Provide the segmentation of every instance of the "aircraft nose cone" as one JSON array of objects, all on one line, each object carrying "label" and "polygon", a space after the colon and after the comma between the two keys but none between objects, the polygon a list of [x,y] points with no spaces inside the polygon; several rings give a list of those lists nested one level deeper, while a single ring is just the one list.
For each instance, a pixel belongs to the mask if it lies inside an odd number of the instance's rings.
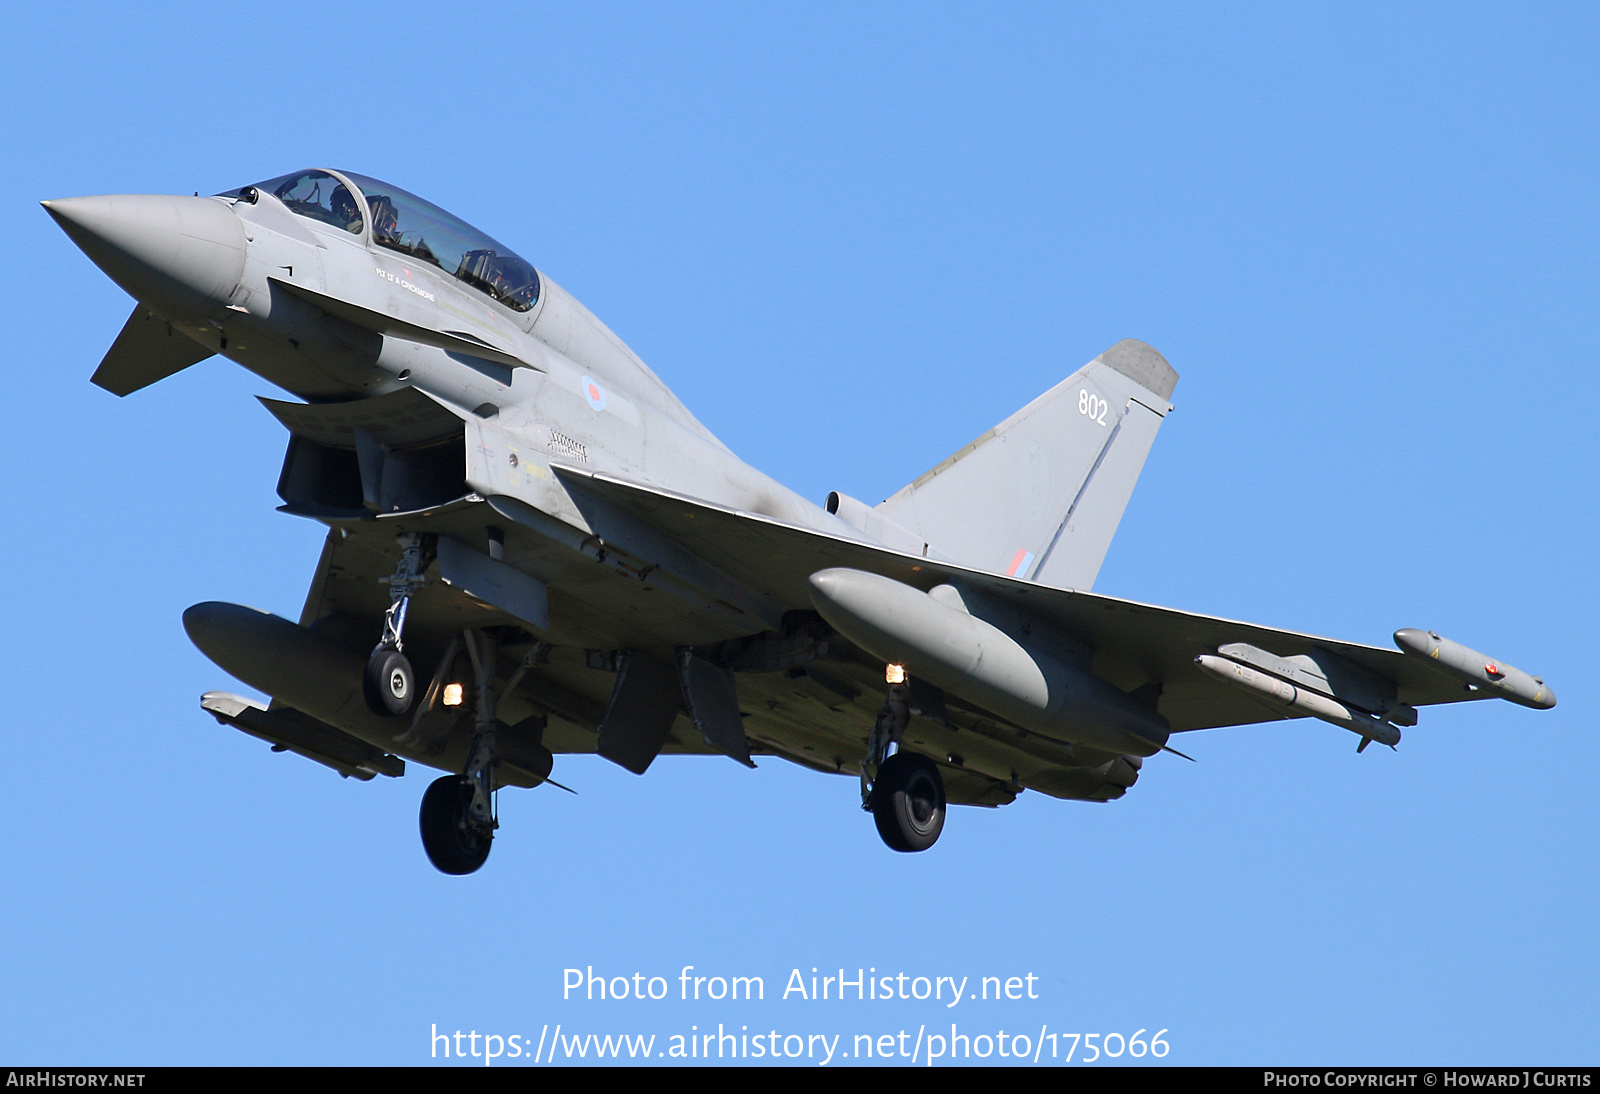
[{"label": "aircraft nose cone", "polygon": [[41,204],[69,237],[109,276],[134,297],[166,315],[206,315],[228,304],[243,275],[247,244],[243,224],[226,203],[216,199],[162,195],[115,195],[51,200]]}]

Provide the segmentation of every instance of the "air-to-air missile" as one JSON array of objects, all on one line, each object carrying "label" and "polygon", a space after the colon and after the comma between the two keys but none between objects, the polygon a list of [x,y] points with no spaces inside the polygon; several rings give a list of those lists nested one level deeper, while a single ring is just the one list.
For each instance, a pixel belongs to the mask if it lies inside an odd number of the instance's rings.
[{"label": "air-to-air missile", "polygon": [[[1292,715],[1309,715],[1361,734],[1363,750],[1372,739],[1394,747],[1401,737],[1397,725],[1416,725],[1417,711],[1396,699],[1394,683],[1326,650],[1285,659],[1241,642],[1195,657],[1195,665],[1213,677],[1239,687]],[[1400,650],[1463,682],[1469,690],[1482,690],[1525,706],[1544,709],[1555,706],[1555,697],[1540,679],[1430,632],[1407,628],[1394,633]]]},{"label": "air-to-air missile", "polygon": [[[1355,732],[1363,738],[1359,751],[1371,740],[1394,747],[1401,739],[1401,730],[1385,718],[1362,708],[1347,694],[1343,694],[1322,675],[1310,657],[1282,658],[1240,643],[1223,648],[1230,656],[1207,654],[1196,656],[1195,665],[1211,676],[1234,685],[1284,709],[1286,716],[1308,715]],[[1407,725],[1416,724],[1416,712],[1403,704],[1388,704],[1387,716]],[[1384,706],[1381,700],[1371,705]]]}]

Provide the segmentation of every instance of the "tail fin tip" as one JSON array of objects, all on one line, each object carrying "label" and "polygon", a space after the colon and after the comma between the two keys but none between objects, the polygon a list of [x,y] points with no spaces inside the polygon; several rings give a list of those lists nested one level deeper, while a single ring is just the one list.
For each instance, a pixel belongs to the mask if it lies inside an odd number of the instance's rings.
[{"label": "tail fin tip", "polygon": [[1137,339],[1127,338],[1118,342],[1099,355],[1098,360],[1163,399],[1169,399],[1179,378],[1177,373],[1161,354],[1150,345]]}]

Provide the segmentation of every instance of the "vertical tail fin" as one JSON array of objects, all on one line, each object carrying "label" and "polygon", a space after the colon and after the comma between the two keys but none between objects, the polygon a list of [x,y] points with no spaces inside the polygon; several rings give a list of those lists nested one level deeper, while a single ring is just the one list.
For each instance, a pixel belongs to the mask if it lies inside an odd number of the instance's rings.
[{"label": "vertical tail fin", "polygon": [[1117,343],[1061,383],[914,481],[877,508],[919,535],[939,553],[964,564],[1064,588],[1091,588],[1165,413],[1178,375],[1158,352],[1143,342],[1127,339]]}]

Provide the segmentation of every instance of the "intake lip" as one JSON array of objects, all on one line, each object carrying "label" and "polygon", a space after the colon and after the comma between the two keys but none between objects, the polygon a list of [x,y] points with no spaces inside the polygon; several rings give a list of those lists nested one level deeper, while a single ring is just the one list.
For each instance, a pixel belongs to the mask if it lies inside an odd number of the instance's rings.
[{"label": "intake lip", "polygon": [[208,315],[228,305],[241,282],[248,244],[243,223],[222,199],[160,195],[110,195],[50,200],[40,203],[65,232],[105,273],[140,302],[165,315]]}]

